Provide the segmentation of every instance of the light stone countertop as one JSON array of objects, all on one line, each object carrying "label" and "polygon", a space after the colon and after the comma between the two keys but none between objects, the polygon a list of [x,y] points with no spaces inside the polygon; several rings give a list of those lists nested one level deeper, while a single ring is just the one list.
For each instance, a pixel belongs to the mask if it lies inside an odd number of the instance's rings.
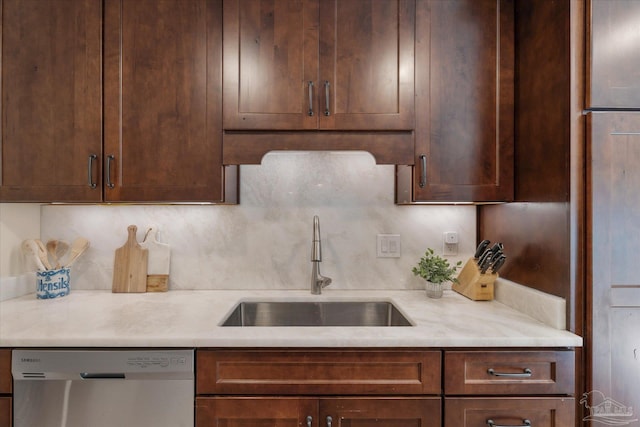
[{"label": "light stone countertop", "polygon": [[[452,291],[446,291],[442,299],[428,299],[423,291],[355,291],[325,290],[323,295],[315,296],[306,291],[254,291],[171,291],[164,293],[114,294],[109,291],[74,291],[68,296],[53,300],[39,300],[32,294],[0,302],[0,347],[378,347],[578,347],[582,345],[582,338],[567,331],[552,328],[497,301],[474,302]],[[373,300],[392,301],[415,325],[411,327],[223,327],[218,326],[239,300]]]}]

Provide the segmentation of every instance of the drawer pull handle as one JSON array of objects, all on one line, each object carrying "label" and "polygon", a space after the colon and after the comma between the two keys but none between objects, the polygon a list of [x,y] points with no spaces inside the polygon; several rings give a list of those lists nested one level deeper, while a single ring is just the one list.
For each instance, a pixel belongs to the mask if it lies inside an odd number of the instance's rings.
[{"label": "drawer pull handle", "polygon": [[312,416],[307,416],[306,419],[307,427],[312,427],[312,423],[313,419]]},{"label": "drawer pull handle", "polygon": [[331,416],[327,416],[326,420],[327,426],[327,427],[331,427],[332,426],[332,422],[333,420]]},{"label": "drawer pull handle", "polygon": [[519,425],[500,425],[496,424],[493,420],[490,419],[486,422],[489,427],[529,427],[532,425],[530,420],[526,419],[523,420],[523,424]]},{"label": "drawer pull handle", "polygon": [[96,182],[93,181],[93,166],[94,162],[97,158],[97,154],[90,154],[88,160],[88,183],[90,188],[95,189],[97,186]]},{"label": "drawer pull handle", "polygon": [[109,155],[107,156],[106,177],[106,183],[108,188],[114,188],[115,186],[111,179],[111,166],[115,159],[115,155]]},{"label": "drawer pull handle", "polygon": [[308,93],[309,105],[308,116],[314,116],[313,105],[313,87],[314,85],[312,81],[308,81]]},{"label": "drawer pull handle", "polygon": [[422,188],[426,185],[427,181],[427,156],[423,154],[419,156],[420,164],[420,176],[419,187]]},{"label": "drawer pull handle", "polygon": [[529,368],[525,368],[522,373],[511,373],[497,372],[492,368],[487,369],[488,374],[498,377],[522,378],[528,378],[532,376],[532,370]]},{"label": "drawer pull handle", "polygon": [[325,108],[324,115],[326,116],[330,116],[330,84],[329,80],[324,82],[325,92]]}]

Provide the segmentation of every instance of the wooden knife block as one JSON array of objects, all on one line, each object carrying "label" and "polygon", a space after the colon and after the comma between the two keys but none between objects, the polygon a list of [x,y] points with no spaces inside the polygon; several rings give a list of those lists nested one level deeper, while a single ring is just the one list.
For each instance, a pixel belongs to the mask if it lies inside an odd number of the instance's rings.
[{"label": "wooden knife block", "polygon": [[452,289],[457,292],[472,300],[485,301],[494,299],[494,282],[498,277],[498,273],[486,273],[482,274],[473,258],[467,261],[458,276],[458,283],[452,283]]}]

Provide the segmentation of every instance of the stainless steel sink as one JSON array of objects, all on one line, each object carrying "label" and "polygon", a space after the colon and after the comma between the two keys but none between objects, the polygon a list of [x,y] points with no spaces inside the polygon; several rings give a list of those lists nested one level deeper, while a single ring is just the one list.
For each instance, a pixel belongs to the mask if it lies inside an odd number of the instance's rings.
[{"label": "stainless steel sink", "polygon": [[220,326],[271,327],[302,326],[372,326],[376,327],[399,326],[413,326],[410,322],[392,303],[384,301],[303,301],[263,301],[259,302],[240,302],[232,311]]}]

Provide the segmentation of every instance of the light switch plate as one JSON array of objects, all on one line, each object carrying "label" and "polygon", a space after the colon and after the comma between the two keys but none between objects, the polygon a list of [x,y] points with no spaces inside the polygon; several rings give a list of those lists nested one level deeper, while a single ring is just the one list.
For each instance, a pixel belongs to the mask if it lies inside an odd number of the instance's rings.
[{"label": "light switch plate", "polygon": [[400,234],[377,234],[377,258],[399,258],[401,252],[400,248],[401,244]]}]

